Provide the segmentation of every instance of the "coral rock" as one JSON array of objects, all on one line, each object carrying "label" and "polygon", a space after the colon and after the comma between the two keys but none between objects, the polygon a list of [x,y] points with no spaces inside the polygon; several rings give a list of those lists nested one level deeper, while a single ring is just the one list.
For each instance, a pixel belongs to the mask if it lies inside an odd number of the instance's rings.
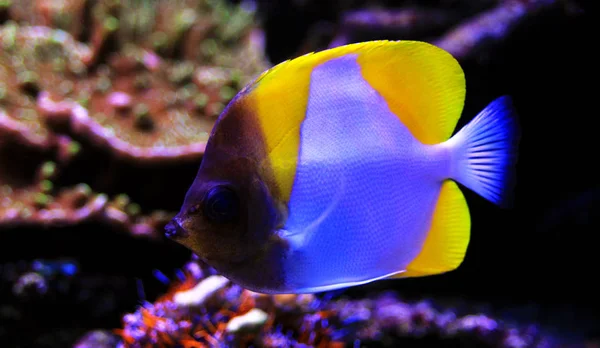
[{"label": "coral rock", "polygon": [[214,122],[225,106],[245,83],[269,66],[264,56],[261,31],[253,23],[254,9],[219,1],[188,0],[175,2],[162,0],[147,2],[38,0],[7,3],[1,10],[10,17],[0,28],[0,192],[0,227],[30,225],[70,225],[92,220],[108,223],[129,231],[134,235],[159,236],[163,226],[174,214],[142,207],[123,195],[105,194],[93,190],[111,189],[110,183],[97,187],[106,170],[102,168],[92,177],[73,178],[73,173],[84,172],[82,167],[95,164],[89,157],[106,151],[111,157],[109,163],[126,163],[142,171],[149,166],[160,172],[165,164],[171,166],[200,160]]},{"label": "coral rock", "polygon": [[[477,345],[506,347],[527,346],[541,346],[553,342],[552,338],[543,336],[539,331],[531,330],[530,326],[518,327],[509,325],[500,320],[481,314],[459,314],[450,308],[441,311],[428,301],[413,303],[403,301],[394,293],[375,294],[359,300],[339,298],[327,300],[314,295],[263,295],[246,290],[228,281],[204,266],[195,266],[203,268],[201,279],[193,277],[199,272],[187,273],[187,280],[182,283],[175,283],[169,293],[153,304],[147,303],[134,313],[125,315],[123,319],[124,328],[116,331],[124,338],[119,347],[171,346],[176,345],[191,347],[227,346],[296,347],[304,346],[325,347],[344,347],[360,342],[361,346],[374,342],[386,342],[392,346],[400,345],[404,338],[435,337],[441,342],[457,337],[468,338]],[[189,297],[192,293],[202,301],[181,301],[176,298]]]}]

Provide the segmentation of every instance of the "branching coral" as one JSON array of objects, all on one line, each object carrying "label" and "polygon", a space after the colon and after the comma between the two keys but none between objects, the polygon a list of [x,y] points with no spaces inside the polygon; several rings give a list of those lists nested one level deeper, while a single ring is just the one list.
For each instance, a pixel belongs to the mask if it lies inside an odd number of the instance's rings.
[{"label": "branching coral", "polygon": [[362,38],[368,39],[383,38],[389,35],[414,38],[427,36],[436,34],[451,25],[456,24],[461,17],[456,11],[446,11],[438,9],[431,9],[415,7],[411,8],[403,8],[393,11],[382,9],[362,10],[350,11],[344,14],[340,20],[338,32],[328,47],[334,47],[346,44],[352,41],[362,41]]},{"label": "branching coral", "polygon": [[536,326],[512,327],[501,320],[477,313],[460,314],[451,309],[441,309],[426,301],[412,303],[403,301],[394,293],[385,293],[359,300],[342,298],[335,299],[312,295],[263,295],[246,290],[193,262],[187,265],[186,279],[174,285],[171,292],[159,299],[153,304],[147,303],[134,313],[126,315],[123,320],[124,329],[118,331],[123,340],[119,347],[167,347],[171,346],[194,347],[228,346],[291,347],[344,347],[354,345],[368,346],[374,342],[380,342],[390,346],[395,346],[411,338],[427,337],[442,342],[457,339],[479,345],[502,347],[545,347],[555,342],[552,338],[543,336]]},{"label": "branching coral", "polygon": [[500,1],[497,6],[475,16],[469,20],[453,28],[443,36],[432,43],[448,51],[459,60],[465,60],[473,57],[479,54],[485,49],[506,39],[518,25],[531,18],[547,11],[557,8],[561,6],[565,7],[566,2],[551,0],[506,0]]},{"label": "branching coral", "polygon": [[[355,9],[356,2],[342,14],[333,31],[327,26],[320,24],[315,30],[321,29],[330,33],[320,35],[328,35],[332,37],[328,43],[327,47],[335,47],[353,42],[377,39],[395,39],[424,40],[443,48],[462,61],[478,57],[480,53],[505,41],[518,26],[535,17],[556,9],[562,9],[565,15],[576,13],[572,10],[578,6],[572,1],[544,0],[517,0],[471,1],[466,0],[443,3],[434,7],[405,5],[394,8],[381,8],[373,5]],[[313,37],[303,45],[303,52],[325,48],[321,43],[315,42]],[[312,36],[318,35],[315,31]]]}]

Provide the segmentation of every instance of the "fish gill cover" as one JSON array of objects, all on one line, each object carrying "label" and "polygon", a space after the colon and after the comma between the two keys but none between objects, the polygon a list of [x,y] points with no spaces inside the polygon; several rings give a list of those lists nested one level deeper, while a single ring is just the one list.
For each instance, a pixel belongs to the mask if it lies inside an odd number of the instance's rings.
[{"label": "fish gill cover", "polygon": [[[482,309],[478,301],[433,299],[421,294],[413,297],[372,287],[341,293],[266,296],[242,289],[200,263],[162,237],[163,226],[172,218],[193,178],[213,124],[221,110],[243,85],[271,65],[266,54],[275,62],[287,58],[311,51],[369,39],[392,38],[423,39],[446,49],[470,69],[480,71],[496,65],[492,51],[523,33],[523,24],[546,16],[575,17],[582,12],[575,1],[430,1],[423,5],[404,4],[391,6],[383,2],[290,2],[227,2],[223,0],[0,0],[0,251],[0,340],[2,347],[181,347],[244,346],[283,347],[457,346],[543,347],[565,345],[571,330],[543,329],[524,314],[511,322],[497,310]],[[308,38],[290,49],[299,39],[295,21],[306,20],[312,12],[330,18],[308,27]],[[286,35],[281,47],[264,46],[264,29],[270,37]],[[593,341],[576,336],[574,347]],[[166,276],[155,268],[175,270],[175,276]],[[470,92],[488,100],[485,90]],[[281,21],[289,18],[288,31]]]}]

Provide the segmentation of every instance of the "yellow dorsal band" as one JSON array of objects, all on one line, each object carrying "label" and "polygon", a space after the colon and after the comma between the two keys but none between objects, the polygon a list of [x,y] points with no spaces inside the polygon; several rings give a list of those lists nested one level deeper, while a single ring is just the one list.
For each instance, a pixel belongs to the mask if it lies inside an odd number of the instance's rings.
[{"label": "yellow dorsal band", "polygon": [[[465,91],[465,84],[462,70],[454,58],[446,52],[432,45],[423,42],[407,41],[373,41],[342,46],[332,49],[305,55],[279,64],[261,75],[248,90],[248,97],[256,108],[268,155],[268,163],[272,168],[280,195],[280,200],[288,203],[296,171],[300,143],[300,128],[306,113],[311,73],[316,66],[328,60],[348,54],[357,54],[364,78],[383,96],[390,108],[417,139],[424,143],[435,143],[443,141],[450,137],[462,110]],[[344,76],[340,76],[340,84],[344,83]]]},{"label": "yellow dorsal band", "polygon": [[358,61],[362,68],[363,75],[370,85],[381,94],[388,104],[391,111],[399,117],[402,122],[419,141],[425,144],[433,144],[442,142],[450,138],[455,128],[463,109],[465,96],[465,80],[463,71],[458,62],[447,52],[434,46],[420,42],[408,41],[402,41],[394,44],[385,45],[360,55]]}]

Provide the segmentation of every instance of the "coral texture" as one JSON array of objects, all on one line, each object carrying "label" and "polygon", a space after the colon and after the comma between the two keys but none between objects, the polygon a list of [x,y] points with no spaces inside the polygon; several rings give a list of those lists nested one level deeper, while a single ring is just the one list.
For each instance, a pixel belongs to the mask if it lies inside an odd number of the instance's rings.
[{"label": "coral texture", "polygon": [[[103,174],[116,177],[110,164],[120,161],[138,166],[138,171],[151,170],[166,163],[187,163],[200,158],[216,117],[241,86],[269,65],[263,56],[260,30],[254,26],[252,9],[216,1],[175,1],[117,2],[107,1],[27,1],[10,3],[3,10],[11,17],[0,29],[0,168],[0,226],[75,224],[90,220],[108,222],[134,234],[155,237],[172,214],[162,211],[144,211],[124,193],[93,192],[104,188],[113,189],[112,183],[96,184],[94,180]],[[77,159],[92,156],[96,150],[110,153],[109,166],[89,172],[90,161]]]},{"label": "coral texture", "polygon": [[431,301],[409,302],[401,300],[396,293],[386,292],[362,299],[330,298],[310,294],[294,295],[262,295],[243,289],[195,262],[190,262],[185,267],[184,280],[175,283],[170,292],[153,303],[146,303],[134,313],[125,315],[123,319],[124,329],[117,331],[124,340],[118,347],[212,347],[217,346],[242,347],[341,347],[373,344],[379,342],[392,346],[398,346],[410,339],[426,337],[433,341],[461,340],[474,345],[502,347],[546,347],[556,343],[552,338],[542,335],[536,325],[511,326],[498,319],[479,313],[461,313],[449,308],[444,309],[433,305]]}]

